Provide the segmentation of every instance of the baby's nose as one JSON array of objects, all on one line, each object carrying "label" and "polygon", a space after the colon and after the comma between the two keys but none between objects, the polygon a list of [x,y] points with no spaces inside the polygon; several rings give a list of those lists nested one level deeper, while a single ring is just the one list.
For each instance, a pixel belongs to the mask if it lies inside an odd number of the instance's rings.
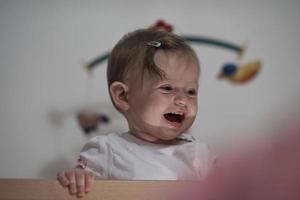
[{"label": "baby's nose", "polygon": [[187,104],[187,99],[186,95],[182,92],[178,92],[178,94],[176,95],[174,99],[175,105],[180,106],[186,106]]}]

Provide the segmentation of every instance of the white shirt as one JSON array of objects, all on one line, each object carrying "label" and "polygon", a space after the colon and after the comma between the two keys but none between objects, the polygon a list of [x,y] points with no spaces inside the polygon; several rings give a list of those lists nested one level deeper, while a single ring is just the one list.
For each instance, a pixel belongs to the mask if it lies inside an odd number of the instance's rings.
[{"label": "white shirt", "polygon": [[136,180],[201,180],[207,175],[215,160],[215,158],[210,152],[206,144],[201,143],[193,138],[184,134],[182,136],[191,141],[185,143],[170,145],[150,143],[140,139],[128,133],[119,134],[111,133],[112,134],[98,136],[94,137],[85,145],[80,154],[79,159],[79,164],[87,170],[91,171],[100,179]]}]

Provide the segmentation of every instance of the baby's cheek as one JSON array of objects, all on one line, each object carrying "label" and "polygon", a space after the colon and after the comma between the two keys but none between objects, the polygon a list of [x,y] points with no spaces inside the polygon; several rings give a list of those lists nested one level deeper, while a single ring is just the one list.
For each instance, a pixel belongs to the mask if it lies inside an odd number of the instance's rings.
[{"label": "baby's cheek", "polygon": [[192,100],[191,102],[190,100],[189,107],[189,108],[191,115],[196,115],[198,110],[198,108],[197,101]]}]

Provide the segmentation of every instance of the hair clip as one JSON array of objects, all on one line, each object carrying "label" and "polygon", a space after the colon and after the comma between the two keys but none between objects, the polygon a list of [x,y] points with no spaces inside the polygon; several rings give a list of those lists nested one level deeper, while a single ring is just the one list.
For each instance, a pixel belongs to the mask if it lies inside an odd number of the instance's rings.
[{"label": "hair clip", "polygon": [[161,46],[161,42],[153,41],[149,42],[148,41],[147,45],[157,47],[157,48]]}]

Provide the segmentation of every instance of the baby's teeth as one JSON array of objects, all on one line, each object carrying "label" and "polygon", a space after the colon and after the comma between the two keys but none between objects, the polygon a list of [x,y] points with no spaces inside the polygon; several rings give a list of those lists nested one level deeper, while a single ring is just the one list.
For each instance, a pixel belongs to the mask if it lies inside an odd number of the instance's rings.
[{"label": "baby's teeth", "polygon": [[180,113],[172,112],[172,114],[183,115],[183,113]]}]

